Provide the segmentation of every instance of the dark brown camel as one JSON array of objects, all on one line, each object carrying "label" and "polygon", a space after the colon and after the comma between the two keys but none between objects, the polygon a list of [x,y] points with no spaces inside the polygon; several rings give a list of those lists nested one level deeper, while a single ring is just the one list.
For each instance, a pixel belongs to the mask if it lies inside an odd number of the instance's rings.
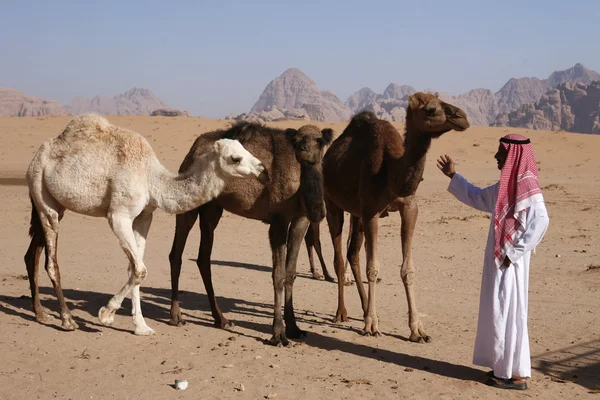
[{"label": "dark brown camel", "polygon": [[[401,269],[401,274],[407,297],[409,310],[410,342],[428,342],[432,339],[426,334],[417,313],[413,290],[414,268],[411,254],[413,237],[418,211],[415,193],[422,178],[426,156],[432,140],[451,130],[463,131],[470,126],[464,111],[439,99],[432,94],[416,93],[409,97],[406,120],[406,132],[404,138],[388,121],[380,120],[371,112],[361,112],[352,119],[344,131],[331,145],[323,158],[323,170],[328,224],[334,247],[334,264],[338,280],[338,305],[335,322],[348,321],[344,300],[344,287],[343,283],[344,263],[341,238],[345,211],[350,213],[352,226],[347,254],[361,299],[364,315],[363,334],[380,336],[375,304],[375,290],[379,267],[377,248],[378,218],[389,209],[398,209],[402,220],[401,234],[403,259]],[[369,291],[368,300],[361,279],[359,260],[359,251],[366,237],[365,247],[367,254],[367,276]]]},{"label": "dark brown camel", "polygon": [[[272,251],[273,270],[272,275],[275,295],[274,306],[273,336],[270,341],[273,345],[289,345],[288,338],[297,338],[306,334],[297,327],[293,308],[292,295],[294,281],[296,277],[296,263],[299,250],[310,222],[320,222],[325,216],[323,193],[322,160],[324,149],[332,140],[333,133],[331,129],[320,130],[312,125],[306,125],[297,130],[291,129],[285,130],[270,128],[255,123],[241,122],[228,129],[207,133],[197,138],[180,167],[180,171],[186,171],[202,153],[217,140],[223,138],[237,139],[263,163],[270,175],[271,184],[264,186],[248,181],[243,183],[231,182],[217,199],[189,212],[177,215],[175,236],[169,257],[170,261],[172,285],[171,325],[184,324],[178,302],[178,286],[184,248],[190,230],[200,216],[201,241],[197,262],[208,296],[216,326],[223,328],[229,327],[230,323],[223,315],[216,301],[211,276],[211,255],[215,230],[224,210],[244,217],[263,221],[269,225],[269,238]],[[284,286],[285,290],[285,333],[281,309],[284,304]]]}]

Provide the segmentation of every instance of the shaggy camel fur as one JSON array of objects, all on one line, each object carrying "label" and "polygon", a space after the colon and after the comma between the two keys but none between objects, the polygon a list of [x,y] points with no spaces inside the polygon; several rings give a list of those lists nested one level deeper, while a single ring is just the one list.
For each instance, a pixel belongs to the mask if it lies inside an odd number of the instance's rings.
[{"label": "shaggy camel fur", "polygon": [[112,230],[117,237],[129,261],[129,279],[123,288],[99,312],[99,320],[106,325],[110,325],[124,298],[132,292],[132,312],[136,335],[148,335],[154,332],[144,321],[140,306],[140,284],[148,272],[143,260],[147,234],[151,224],[153,211],[159,207],[169,213],[180,213],[197,207],[217,197],[228,183],[243,178],[256,177],[266,183],[268,176],[262,163],[246,150],[239,142],[231,140],[218,141],[199,156],[185,174],[173,175],[160,163],[150,145],[140,134],[111,125],[104,117],[92,114],[75,117],[60,135],[45,142],[34,157],[26,174],[32,205],[30,236],[31,242],[25,258],[30,283],[34,313],[37,321],[44,322],[48,317],[48,310],[40,305],[37,279],[39,258],[42,248],[46,249],[46,269],[58,297],[63,329],[74,330],[79,326],[73,319],[63,296],[57,259],[57,247],[59,224],[66,210],[94,217],[106,217]]},{"label": "shaggy camel fur", "polygon": [[[401,235],[403,258],[401,272],[409,307],[410,341],[427,342],[432,340],[425,332],[417,313],[413,289],[414,269],[411,252],[412,242],[418,211],[415,193],[422,178],[426,156],[432,140],[451,130],[463,131],[469,127],[466,114],[458,108],[442,101],[432,94],[416,93],[409,96],[404,139],[388,121],[379,120],[372,112],[362,112],[355,116],[344,131],[332,144],[324,156],[323,165],[327,219],[334,248],[334,263],[338,280],[338,308],[334,321],[348,321],[347,313],[344,302],[344,287],[343,282],[344,264],[341,239],[345,210],[351,214],[350,243],[347,254],[360,296],[364,314],[363,334],[380,336],[375,306],[375,290],[379,269],[377,249],[378,218],[390,207],[398,207],[402,221]],[[366,237],[368,300],[360,277],[359,252]]]},{"label": "shaggy camel fur", "polygon": [[[262,160],[270,172],[271,184],[264,187],[255,183],[230,182],[219,197],[197,209],[177,216],[176,230],[170,257],[172,288],[171,324],[180,325],[184,323],[179,306],[179,279],[182,261],[182,255],[189,232],[198,217],[200,221],[201,239],[197,262],[206,290],[216,327],[228,328],[231,324],[223,315],[217,303],[213,288],[211,272],[211,255],[215,230],[224,210],[244,217],[263,221],[269,225],[269,238],[272,251],[274,296],[274,311],[273,336],[269,342],[275,345],[289,345],[288,337],[297,338],[306,334],[297,327],[293,308],[292,295],[298,252],[310,221],[317,222],[323,219],[325,214],[321,165],[324,148],[330,143],[333,133],[330,129],[319,130],[316,126],[306,125],[297,130],[293,129],[281,130],[241,121],[226,131],[217,131],[200,136],[195,142],[180,167],[181,172],[187,171],[199,156],[217,140],[223,138],[237,139],[250,151]],[[281,311],[284,301],[284,287],[285,291],[285,333]]]}]

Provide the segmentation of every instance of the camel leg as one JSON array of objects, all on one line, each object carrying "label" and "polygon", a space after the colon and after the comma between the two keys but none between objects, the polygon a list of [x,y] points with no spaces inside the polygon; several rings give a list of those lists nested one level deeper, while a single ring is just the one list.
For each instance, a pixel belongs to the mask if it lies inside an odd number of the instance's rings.
[{"label": "camel leg", "polygon": [[314,223],[311,223],[308,229],[304,238],[309,260],[310,268],[311,273],[314,279],[320,280],[323,279],[323,275],[319,274],[315,267],[313,253],[313,247],[315,247],[315,238]]},{"label": "camel leg", "polygon": [[360,250],[364,241],[364,232],[361,225],[361,221],[359,217],[351,216],[351,222],[350,239],[347,252],[347,259],[350,264],[354,277],[360,298],[364,314],[363,313],[363,318],[367,316],[368,304],[367,296],[361,276],[360,263]]},{"label": "camel leg", "polygon": [[198,217],[198,210],[194,209],[187,212],[176,215],[176,228],[171,250],[169,254],[171,277],[172,296],[170,313],[171,317],[169,323],[170,325],[181,326],[185,324],[181,312],[179,305],[179,280],[182,262],[182,256],[189,233],[191,229],[194,225]]},{"label": "camel leg", "polygon": [[[140,284],[147,274],[147,269],[143,262],[143,256],[140,252],[133,230],[133,219],[128,215],[110,213],[107,217],[112,230],[119,240],[122,248],[129,260],[129,278],[127,282],[119,292],[113,296],[106,306],[101,308],[98,315],[100,322],[105,325],[110,325],[114,320],[114,316],[116,312],[120,307],[125,297],[132,291],[133,287]],[[134,318],[135,329],[134,333],[137,335],[151,335],[155,331],[147,326],[141,314],[139,319]],[[132,299],[132,303],[136,304],[140,299]]]},{"label": "camel leg", "polygon": [[324,258],[322,254],[322,249],[320,239],[320,223],[312,223],[311,226],[314,230],[314,247],[320,262],[326,281],[331,282],[335,282],[335,280],[330,274],[327,268]]},{"label": "camel leg", "polygon": [[208,297],[215,326],[224,329],[231,328],[234,324],[229,322],[222,313],[218,305],[215,295],[212,281],[211,262],[211,256],[214,239],[214,232],[219,222],[224,210],[215,203],[210,203],[199,208],[201,236],[199,251],[197,259],[197,264],[201,274],[205,288]]},{"label": "camel leg", "polygon": [[[352,279],[352,274],[351,269],[348,268],[349,264],[350,264],[348,259],[347,257],[344,266],[344,282],[345,286],[351,286],[355,283]],[[352,237],[352,233],[354,229],[353,226],[353,219],[351,218],[349,222],[347,242],[346,247],[347,253],[350,246],[350,242]]]},{"label": "camel leg", "polygon": [[[45,250],[45,268],[52,283],[56,293],[59,303],[59,307],[62,323],[62,327],[66,330],[72,331],[78,329],[78,324],[74,321],[63,294],[59,267],[57,259],[57,252],[59,223],[63,216],[65,209],[53,201],[49,202],[47,198],[44,199],[43,211],[39,213],[40,220],[44,233],[46,243]],[[37,300],[39,301],[39,292]]]},{"label": "camel leg", "polygon": [[378,221],[379,215],[378,214],[366,221],[363,218],[363,224],[365,232],[367,260],[367,276],[369,288],[367,313],[364,320],[365,326],[362,332],[366,336],[374,335],[375,336],[381,336],[378,327],[378,322],[375,303],[376,295],[375,291],[379,269],[377,245],[378,233]]},{"label": "camel leg", "polygon": [[422,323],[418,316],[414,291],[413,292],[414,268],[412,260],[412,240],[418,215],[418,205],[416,200],[412,199],[410,202],[400,205],[399,210],[402,221],[401,228],[401,232],[403,259],[401,270],[401,275],[406,293],[409,311],[409,325],[411,332],[409,340],[413,342],[431,342],[432,338],[425,333]]},{"label": "camel leg", "polygon": [[49,313],[50,311],[41,305],[39,295],[38,277],[39,261],[42,251],[45,246],[45,242],[43,230],[40,222],[38,212],[32,202],[32,215],[31,219],[32,231],[32,235],[30,245],[24,257],[25,264],[26,264],[30,287],[33,309],[36,321],[43,323],[52,318]]},{"label": "camel leg", "polygon": [[[142,257],[144,256],[147,237],[151,224],[153,216],[153,213],[141,213],[133,222],[133,230],[139,251]],[[140,288],[139,284],[132,287],[132,316],[134,325],[136,328],[136,334],[143,335],[147,335],[155,332],[147,326],[144,320],[141,309]]]},{"label": "camel leg", "polygon": [[285,301],[284,313],[284,317],[286,328],[286,336],[289,338],[298,338],[306,336],[306,332],[299,329],[296,322],[293,306],[293,287],[296,277],[297,259],[302,240],[309,226],[309,220],[305,217],[300,217],[291,222],[288,235],[286,257]]},{"label": "camel leg", "polygon": [[288,346],[289,342],[283,330],[282,308],[284,304],[284,289],[286,278],[285,260],[286,256],[286,248],[288,229],[288,223],[278,216],[274,216],[269,228],[269,238],[272,251],[273,265],[272,277],[274,290],[274,309],[273,332],[273,336],[270,340],[270,343],[277,346]]},{"label": "camel leg", "polygon": [[342,232],[344,220],[344,215],[343,210],[326,198],[326,206],[327,212],[326,216],[332,242],[334,249],[334,267],[336,272],[338,283],[338,305],[335,318],[333,320],[334,323],[348,321],[347,312],[344,301],[344,261],[342,253]]}]

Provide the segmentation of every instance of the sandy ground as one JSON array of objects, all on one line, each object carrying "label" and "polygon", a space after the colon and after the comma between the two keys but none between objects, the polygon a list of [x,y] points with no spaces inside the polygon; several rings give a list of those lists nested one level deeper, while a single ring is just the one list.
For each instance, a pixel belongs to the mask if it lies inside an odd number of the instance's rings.
[{"label": "sandy ground", "polygon": [[[513,398],[568,399],[591,396],[600,390],[600,268],[588,268],[600,264],[598,204],[600,200],[600,136],[517,130],[532,138],[540,166],[540,177],[551,218],[550,229],[531,262],[529,321],[533,374],[527,393],[499,391],[479,383],[485,370],[470,364],[477,318],[482,259],[489,221],[487,215],[461,205],[446,191],[448,180],[434,167],[437,156],[444,153],[454,156],[460,172],[478,185],[492,184],[499,175],[493,158],[498,138],[508,129],[474,127],[463,133],[451,132],[434,141],[418,193],[420,208],[414,250],[418,310],[433,344],[408,343],[407,306],[399,270],[401,259],[398,214],[380,221],[381,282],[377,287],[377,304],[383,338],[369,338],[359,335],[362,314],[356,287],[348,287],[347,306],[352,320],[345,325],[330,323],[336,309],[336,285],[310,278],[306,250],[300,252],[294,298],[300,327],[310,335],[290,348],[275,348],[262,343],[270,337],[272,314],[271,258],[265,224],[225,213],[217,230],[213,255],[213,276],[222,311],[238,325],[231,332],[214,328],[204,287],[194,262],[200,233],[193,229],[184,257],[181,282],[183,311],[189,323],[183,327],[169,327],[170,277],[167,257],[173,236],[175,218],[157,210],[145,254],[149,274],[142,286],[142,308],[148,324],[158,331],[154,337],[138,337],[132,334],[131,302],[126,299],[111,328],[98,324],[97,311],[126,282],[126,259],[105,220],[68,213],[62,223],[59,254],[64,292],[80,329],[74,332],[61,331],[54,291],[43,269],[40,276],[42,303],[53,311],[56,319],[48,326],[34,322],[23,257],[29,242],[27,235],[30,207],[23,178],[28,163],[43,140],[60,133],[70,118],[0,118],[0,196],[4,202],[0,210],[4,228],[0,232],[0,399],[124,399],[155,398],[160,399],[299,398],[409,398],[422,399]],[[224,121],[193,118],[109,117],[112,122],[144,133],[165,165],[175,171],[196,135],[228,124]],[[325,258],[331,266],[332,249],[326,226],[321,231]],[[178,392],[171,386],[176,378],[189,379],[189,389]],[[340,133],[346,124],[322,124]],[[296,121],[277,126],[300,126]]]}]

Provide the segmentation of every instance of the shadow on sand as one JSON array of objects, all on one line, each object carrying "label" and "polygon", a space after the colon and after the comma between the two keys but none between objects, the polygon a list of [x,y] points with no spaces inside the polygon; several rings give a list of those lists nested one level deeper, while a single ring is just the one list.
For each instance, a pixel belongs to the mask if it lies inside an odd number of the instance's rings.
[{"label": "shadow on sand", "polygon": [[[408,368],[426,371],[430,373],[459,380],[480,381],[484,372],[475,368],[422,357],[414,356],[382,349],[376,349],[366,345],[347,342],[311,331],[307,338],[303,340],[305,345],[324,350],[334,350],[365,358],[372,359]],[[64,291],[70,308],[83,311],[90,314],[90,318],[77,320],[82,331],[97,332],[100,325],[96,320],[97,311],[108,302],[112,295],[103,293],[68,289]],[[169,311],[171,290],[162,288],[142,287],[142,308],[146,318],[167,324],[170,317]],[[259,303],[219,296],[218,301],[224,313],[256,316],[270,320],[273,314],[272,304]],[[184,313],[187,322],[213,328],[213,321],[209,312],[210,308],[207,296],[203,294],[182,291],[180,295],[180,305],[183,310],[195,309],[206,310],[200,317]],[[30,297],[26,296],[16,297],[0,296],[0,312],[19,317],[28,322],[36,323],[32,315]],[[297,321],[303,324],[333,326],[337,329],[345,329],[341,325],[329,323],[332,315],[320,315],[310,312],[297,312]],[[236,325],[267,336],[271,335],[271,325],[244,320],[235,320]],[[57,308],[53,289],[48,287],[40,287],[40,293],[50,295],[52,299],[43,301],[43,305],[52,309]],[[117,314],[128,315],[131,306],[126,301]],[[238,334],[263,341],[262,337],[244,334],[236,330]],[[125,332],[132,334],[129,330],[116,329]],[[58,325],[48,325],[59,330]],[[308,319],[308,315],[319,319]]]}]

